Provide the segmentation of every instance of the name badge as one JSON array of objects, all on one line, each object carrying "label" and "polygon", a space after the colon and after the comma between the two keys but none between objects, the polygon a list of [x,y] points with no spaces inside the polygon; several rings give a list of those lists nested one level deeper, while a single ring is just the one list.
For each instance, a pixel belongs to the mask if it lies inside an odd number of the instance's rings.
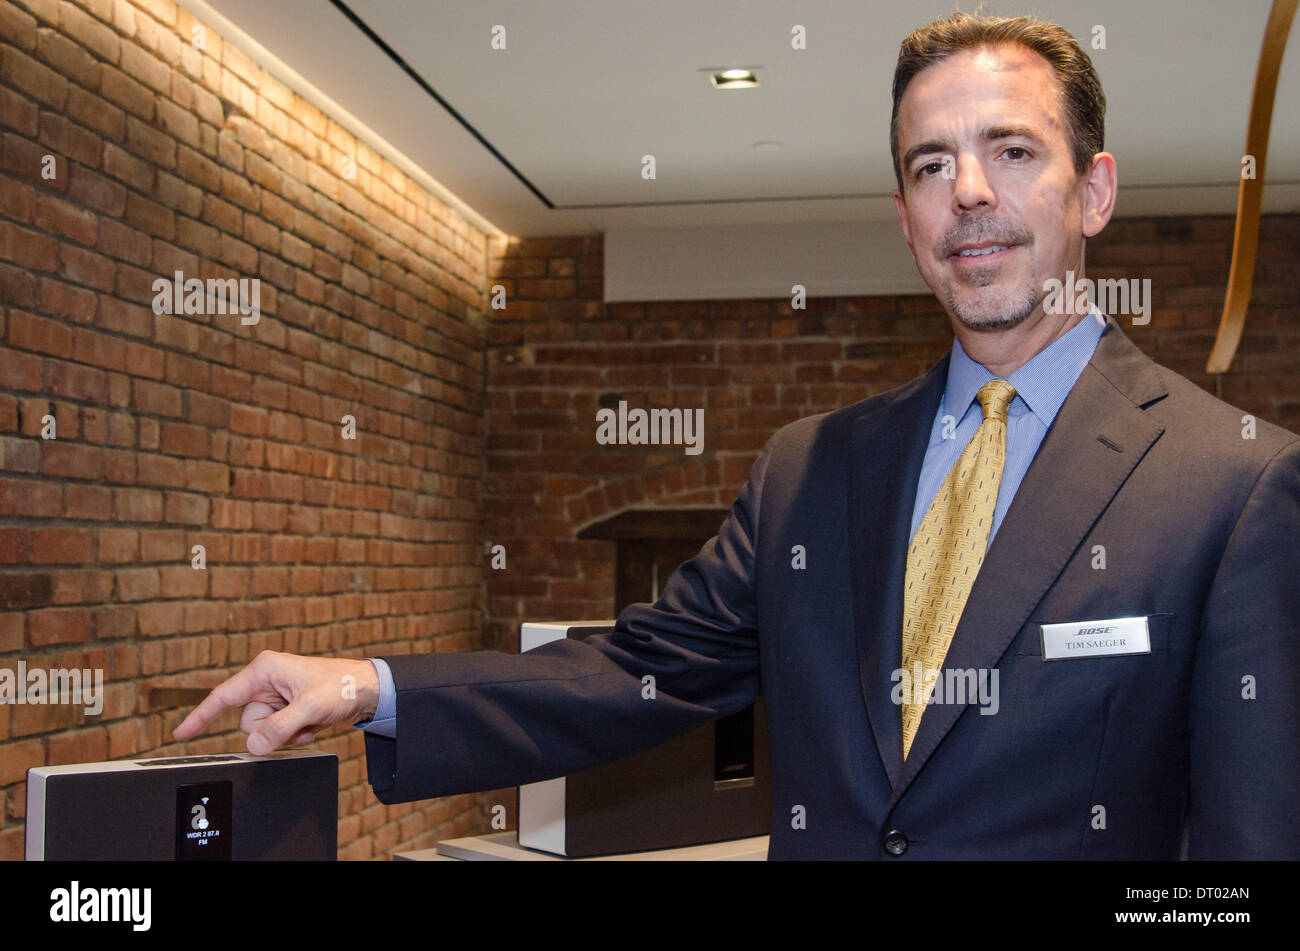
[{"label": "name badge", "polygon": [[1044,661],[1137,654],[1151,653],[1149,631],[1146,617],[1125,618],[1041,625],[1043,653]]}]

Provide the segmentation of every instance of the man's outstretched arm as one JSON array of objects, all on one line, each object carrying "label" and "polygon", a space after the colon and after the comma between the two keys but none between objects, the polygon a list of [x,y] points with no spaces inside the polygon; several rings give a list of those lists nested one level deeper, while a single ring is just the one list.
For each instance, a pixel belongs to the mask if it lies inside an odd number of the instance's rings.
[{"label": "man's outstretched arm", "polygon": [[[620,614],[615,631],[582,640],[557,640],[520,656],[494,652],[385,656],[397,690],[397,737],[366,734],[369,778],[380,801],[396,802],[519,784],[570,773],[657,745],[699,724],[746,707],[759,693],[757,624],[754,612],[754,563],[762,482],[772,443],[768,443],[717,535],[671,577],[657,603],[631,605]],[[273,655],[255,662],[215,690],[174,732],[177,740],[192,737],[228,705],[247,704],[240,729],[265,733],[275,744],[304,741],[328,723],[363,721],[374,715],[379,685],[371,662]],[[357,701],[339,700],[341,677],[355,676]]]}]

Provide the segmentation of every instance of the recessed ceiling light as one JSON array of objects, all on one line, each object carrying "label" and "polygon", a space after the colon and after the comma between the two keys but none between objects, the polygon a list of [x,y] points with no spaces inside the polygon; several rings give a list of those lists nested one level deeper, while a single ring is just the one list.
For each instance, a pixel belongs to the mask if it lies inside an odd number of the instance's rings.
[{"label": "recessed ceiling light", "polygon": [[746,68],[730,68],[722,70],[712,71],[710,78],[715,88],[722,89],[731,89],[750,88],[758,86],[758,79],[754,71]]}]

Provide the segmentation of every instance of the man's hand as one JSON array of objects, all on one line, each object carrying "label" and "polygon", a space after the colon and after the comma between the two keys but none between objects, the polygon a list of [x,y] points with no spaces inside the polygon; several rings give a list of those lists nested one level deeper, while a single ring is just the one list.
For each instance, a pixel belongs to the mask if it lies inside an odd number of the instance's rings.
[{"label": "man's hand", "polygon": [[375,667],[369,661],[308,657],[264,650],[242,670],[216,687],[173,732],[174,739],[184,741],[198,734],[227,707],[244,706],[239,728],[250,735],[246,746],[253,755],[264,755],[283,745],[309,743],[321,729],[338,722],[356,723],[373,717],[378,701],[379,683]]}]

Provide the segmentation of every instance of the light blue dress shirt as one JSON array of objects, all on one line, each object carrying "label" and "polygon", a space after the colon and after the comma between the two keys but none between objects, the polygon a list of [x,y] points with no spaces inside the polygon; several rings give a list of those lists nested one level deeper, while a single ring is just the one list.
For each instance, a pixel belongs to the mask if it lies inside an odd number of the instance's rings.
[{"label": "light blue dress shirt", "polygon": [[359,728],[371,733],[391,738],[396,738],[396,693],[394,681],[389,666],[382,658],[367,658],[376,669],[379,679],[379,696],[375,716],[370,720],[355,724]]},{"label": "light blue dress shirt", "polygon": [[[1075,326],[1016,370],[1008,380],[1017,392],[1008,409],[1007,448],[1002,479],[989,538],[990,545],[1046,433],[1082,371],[1092,357],[1107,320],[1094,306]],[[959,340],[954,340],[945,390],[934,419],[919,481],[909,538],[914,537],[944,479],[982,422],[983,411],[975,396],[983,385],[996,377],[966,354]],[[396,691],[391,671],[383,659],[369,658],[377,671],[381,685],[375,718],[355,725],[368,732],[392,738],[396,737]]]},{"label": "light blue dress shirt", "polygon": [[[1017,369],[1008,379],[1017,392],[1008,409],[1006,458],[989,538],[990,545],[1043,439],[1077,379],[1092,356],[1106,325],[1106,318],[1094,307],[1072,328]],[[958,339],[954,341],[945,390],[935,417],[918,484],[909,537],[913,539],[941,485],[982,422],[983,410],[976,398],[979,388],[995,378],[992,373],[967,355]]]}]

